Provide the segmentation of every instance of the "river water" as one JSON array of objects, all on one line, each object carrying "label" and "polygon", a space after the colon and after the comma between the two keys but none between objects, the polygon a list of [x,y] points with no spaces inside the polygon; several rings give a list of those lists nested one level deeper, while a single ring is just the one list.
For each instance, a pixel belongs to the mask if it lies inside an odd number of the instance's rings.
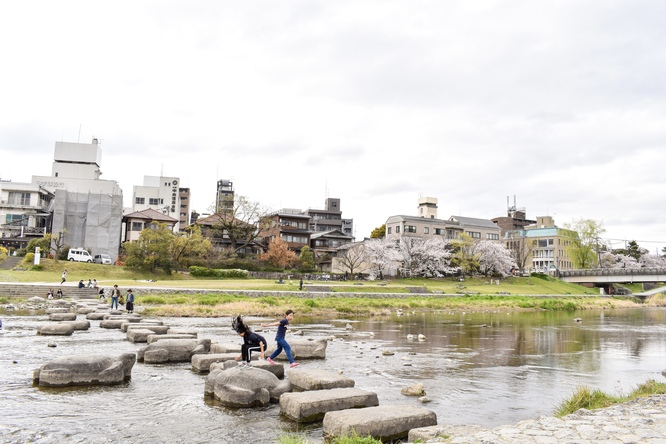
[{"label": "river water", "polygon": [[[570,395],[579,384],[613,393],[626,393],[649,378],[662,381],[661,371],[666,369],[666,310],[658,308],[626,310],[605,310],[576,312],[410,313],[377,318],[316,320],[296,318],[292,327],[303,330],[306,336],[337,336],[329,342],[326,360],[303,361],[301,366],[340,371],[356,381],[356,387],[377,392],[381,405],[398,404],[422,405],[415,399],[400,395],[400,389],[417,382],[423,383],[431,402],[424,406],[436,412],[439,424],[475,424],[491,427],[552,414],[559,402]],[[0,338],[0,442],[69,443],[274,443],[281,433],[298,431],[314,442],[321,442],[321,422],[302,428],[280,417],[277,404],[261,409],[228,410],[202,395],[205,376],[191,372],[190,364],[149,365],[138,362],[133,368],[131,381],[116,387],[49,389],[32,386],[32,371],[52,359],[70,354],[135,352],[146,344],[131,344],[119,330],[99,329],[99,321],[91,321],[91,328],[68,337],[36,336],[36,329],[47,317],[35,313],[21,316],[0,313],[4,326]],[[239,338],[231,332],[228,318],[163,318],[166,325],[199,330],[199,336],[221,342],[237,342]],[[423,342],[408,336],[425,335]],[[393,356],[383,356],[383,350],[393,351]],[[55,341],[57,348],[46,346]],[[260,320],[249,318],[251,324]]]}]

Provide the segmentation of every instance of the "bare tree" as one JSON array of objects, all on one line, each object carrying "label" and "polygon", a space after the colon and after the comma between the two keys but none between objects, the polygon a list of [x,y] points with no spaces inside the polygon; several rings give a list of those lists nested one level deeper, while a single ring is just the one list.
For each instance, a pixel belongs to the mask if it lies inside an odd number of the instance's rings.
[{"label": "bare tree", "polygon": [[211,225],[211,229],[217,236],[221,236],[233,251],[236,252],[258,242],[260,237],[259,232],[259,226],[269,213],[269,210],[263,206],[258,202],[252,201],[246,197],[242,196],[230,196],[226,199],[232,200],[226,205],[218,205],[219,212],[215,213],[217,220]]},{"label": "bare tree", "polygon": [[524,230],[519,230],[517,231],[512,231],[507,234],[508,242],[508,248],[511,253],[512,258],[513,258],[521,275],[527,266],[527,262],[532,252],[532,246],[525,234]]},{"label": "bare tree", "polygon": [[362,242],[356,242],[343,245],[336,250],[336,257],[339,267],[344,271],[349,273],[353,280],[354,273],[358,271],[363,265],[366,260],[366,254],[364,246]]}]

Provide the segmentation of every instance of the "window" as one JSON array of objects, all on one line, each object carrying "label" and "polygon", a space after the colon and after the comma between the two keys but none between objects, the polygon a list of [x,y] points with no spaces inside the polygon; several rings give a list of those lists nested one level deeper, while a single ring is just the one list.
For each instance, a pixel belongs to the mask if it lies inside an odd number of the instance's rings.
[{"label": "window", "polygon": [[547,240],[545,239],[539,239],[538,242],[538,246],[541,248],[547,247]]},{"label": "window", "polygon": [[499,234],[493,233],[487,233],[487,239],[490,240],[499,240]]},{"label": "window", "polygon": [[159,205],[163,203],[163,199],[157,198],[149,198],[149,205]]},{"label": "window", "polygon": [[400,233],[400,226],[396,226],[396,234]]},{"label": "window", "polygon": [[130,231],[142,231],[143,229],[143,223],[141,222],[132,222]]},{"label": "window", "polygon": [[28,226],[28,218],[23,216],[24,215],[16,214],[7,214],[6,217],[6,223],[10,223],[14,222],[15,225],[24,226]]},{"label": "window", "polygon": [[424,234],[429,234],[429,227],[424,227]]},{"label": "window", "polygon": [[480,239],[481,237],[481,233],[479,232],[475,232],[467,231],[469,232],[464,232],[474,239]]},{"label": "window", "polygon": [[416,233],[416,228],[417,227],[413,226],[406,225],[404,228],[404,232],[407,233]]},{"label": "window", "polygon": [[136,197],[135,202],[137,204],[141,205],[145,204],[145,198],[143,197]]},{"label": "window", "polygon": [[290,227],[300,229],[307,230],[307,223],[305,222],[301,222],[293,221],[285,219],[280,219],[280,225],[284,227]]},{"label": "window", "polygon": [[188,199],[188,197],[186,196],[182,196],[181,199],[181,201],[187,201]]},{"label": "window", "polygon": [[25,193],[21,192],[9,192],[9,204],[16,205],[21,205],[25,206],[30,205],[30,193],[26,192]]},{"label": "window", "polygon": [[439,228],[435,228],[435,232],[434,230],[435,235],[441,235],[443,234],[443,230]]},{"label": "window", "polygon": [[301,244],[306,244],[309,242],[308,241],[307,237],[303,236],[296,236],[282,233],[281,236],[284,241],[289,242]]},{"label": "window", "polygon": [[548,245],[554,245],[554,239],[548,239]]},{"label": "window", "polygon": [[390,234],[388,235],[392,234],[392,227],[387,227],[387,234]]}]

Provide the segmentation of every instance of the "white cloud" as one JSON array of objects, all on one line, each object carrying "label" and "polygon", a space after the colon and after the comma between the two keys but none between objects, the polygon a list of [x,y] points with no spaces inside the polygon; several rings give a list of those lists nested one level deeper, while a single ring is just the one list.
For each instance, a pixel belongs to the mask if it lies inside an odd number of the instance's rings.
[{"label": "white cloud", "polygon": [[21,181],[50,172],[55,140],[88,141],[93,135],[102,140],[104,178],[120,180],[127,202],[144,175],[172,174],[192,189],[194,208],[202,212],[213,200],[217,178],[233,178],[237,192],[274,207],[320,208],[326,196],[341,198],[344,216],[354,218],[360,238],[394,214],[415,214],[419,195],[439,197],[440,217],[456,214],[491,218],[505,213],[507,196],[516,195],[531,217],[551,213],[559,224],[581,217],[605,220],[609,237],[666,242],[666,223],[660,220],[658,209],[664,207],[665,116],[666,33],[662,21],[666,5],[658,1],[478,1],[474,2],[386,1],[312,3],[303,1],[234,3],[208,0],[94,3],[81,1],[8,3],[0,9],[0,39],[9,43],[0,49],[4,67],[0,121],[0,177]]}]

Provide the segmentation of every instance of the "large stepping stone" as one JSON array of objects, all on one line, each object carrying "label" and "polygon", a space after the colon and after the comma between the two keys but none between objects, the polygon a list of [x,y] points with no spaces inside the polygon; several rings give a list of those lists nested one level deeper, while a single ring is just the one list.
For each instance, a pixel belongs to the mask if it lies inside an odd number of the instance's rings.
[{"label": "large stepping stone", "polygon": [[208,354],[210,350],[210,339],[191,339],[167,339],[150,344],[146,347],[140,349],[137,355],[137,360],[141,362],[150,363],[183,362],[191,362],[192,356],[199,354]]},{"label": "large stepping stone", "polygon": [[294,388],[301,391],[320,390],[339,388],[345,388],[354,387],[355,383],[353,379],[326,370],[298,368],[288,371],[288,377]]},{"label": "large stepping stone", "polygon": [[280,381],[273,373],[252,367],[236,367],[225,370],[214,369],[206,378],[204,388],[204,395],[213,396],[225,407],[237,408],[260,407],[267,406],[270,402],[277,403],[281,395],[291,390],[291,385],[288,380]]},{"label": "large stepping stone", "polygon": [[91,325],[89,321],[85,320],[78,320],[74,321],[69,321],[64,323],[70,324],[72,325],[75,331],[85,331],[89,329]]},{"label": "large stepping stone", "polygon": [[212,343],[211,346],[211,353],[241,353],[241,345],[236,343]]},{"label": "large stepping stone", "polygon": [[86,315],[86,319],[91,320],[103,320],[106,315],[108,315],[108,312],[101,312],[97,311],[95,312],[89,313]]},{"label": "large stepping stone", "polygon": [[[370,407],[379,405],[377,394],[356,388],[336,388],[338,389],[322,390],[293,393],[285,393],[280,398],[280,402],[281,414],[293,420],[301,423],[318,421],[322,419],[327,412],[358,408]],[[357,414],[361,415],[364,413],[360,412]]]},{"label": "large stepping stone", "polygon": [[131,378],[131,371],[137,356],[133,353],[126,353],[119,356],[97,355],[77,355],[61,357],[42,366],[33,372],[33,381],[40,386],[55,387],[101,385],[118,385]]},{"label": "large stepping stone", "polygon": [[124,319],[105,319],[101,321],[100,322],[99,326],[100,328],[111,329],[120,329],[122,324],[127,321]]},{"label": "large stepping stone", "polygon": [[[275,365],[263,360],[253,360],[251,364],[252,368],[264,370],[268,371],[273,374],[279,379],[284,379],[285,373],[284,366],[280,364]],[[240,362],[233,360],[226,361],[214,363],[210,365],[210,372],[219,369],[224,370],[236,367],[238,367],[239,363]]]},{"label": "large stepping stone", "polygon": [[126,337],[130,342],[137,343],[147,343],[148,337],[151,335],[157,334],[153,330],[145,328],[133,328],[128,330],[127,329]]},{"label": "large stepping stone", "polygon": [[349,436],[353,434],[360,436],[369,436],[382,441],[388,441],[406,437],[411,429],[436,425],[437,421],[435,412],[425,408],[408,405],[392,405],[388,406],[367,407],[361,411],[353,410],[332,411],[325,414],[323,422],[323,433],[325,437],[332,437]]},{"label": "large stepping stone", "polygon": [[49,320],[54,321],[72,321],[76,320],[77,316],[77,313],[73,313],[69,312],[71,313],[53,313],[49,315]]},{"label": "large stepping stone", "polygon": [[71,313],[71,310],[68,308],[61,307],[59,308],[49,308],[45,310],[45,313],[51,315],[49,314],[60,313]]},{"label": "large stepping stone", "polygon": [[200,373],[204,373],[209,372],[212,364],[219,362],[223,362],[233,360],[239,355],[236,353],[218,353],[214,354],[200,354],[192,356],[191,362],[192,364],[192,370]]},{"label": "large stepping stone", "polygon": [[64,323],[50,323],[42,325],[37,328],[37,335],[56,335],[67,336],[72,335],[75,329],[71,322],[66,322]]},{"label": "large stepping stone", "polygon": [[[291,347],[294,358],[298,360],[311,359],[325,359],[328,342],[327,338],[300,338],[290,335],[288,342]],[[276,349],[277,345],[274,343],[269,345],[266,351],[268,357]],[[282,360],[286,360],[286,353],[282,353],[276,358]]]}]

